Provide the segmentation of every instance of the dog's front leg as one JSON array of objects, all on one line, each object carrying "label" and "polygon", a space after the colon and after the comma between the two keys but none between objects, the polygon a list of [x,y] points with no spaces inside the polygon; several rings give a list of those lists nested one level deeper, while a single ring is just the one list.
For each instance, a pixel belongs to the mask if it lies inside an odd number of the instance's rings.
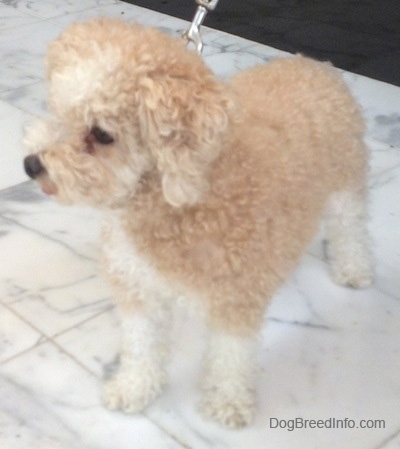
[{"label": "dog's front leg", "polygon": [[230,428],[238,428],[248,425],[253,419],[255,408],[254,375],[257,338],[238,335],[214,329],[210,333],[209,347],[206,370],[203,385],[203,398],[200,405],[201,412],[207,417],[217,421]]},{"label": "dog's front leg", "polygon": [[169,320],[169,309],[160,306],[156,310],[150,309],[143,304],[138,303],[133,307],[128,304],[118,306],[121,313],[122,331],[122,343],[119,370],[111,380],[106,383],[103,393],[103,400],[107,408],[113,410],[120,409],[127,413],[136,413],[142,411],[161,391],[167,379],[163,365],[168,351],[166,333]]}]

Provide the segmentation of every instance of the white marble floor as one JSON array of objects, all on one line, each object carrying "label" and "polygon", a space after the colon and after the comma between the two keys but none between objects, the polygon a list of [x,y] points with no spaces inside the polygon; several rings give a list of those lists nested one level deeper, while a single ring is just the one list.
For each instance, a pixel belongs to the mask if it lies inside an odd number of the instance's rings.
[{"label": "white marble floor", "polygon": [[[276,296],[265,320],[258,394],[259,410],[255,423],[244,431],[228,431],[201,419],[195,407],[199,394],[197,386],[203,347],[201,326],[186,311],[179,311],[174,333],[176,352],[170,367],[171,384],[161,398],[140,416],[127,416],[105,410],[99,400],[100,386],[117,361],[118,327],[107,287],[98,275],[96,237],[98,226],[95,213],[87,209],[62,208],[41,195],[22,173],[22,126],[43,110],[45,91],[43,58],[47,42],[56,36],[67,23],[102,14],[132,19],[175,33],[187,27],[185,22],[112,0],[0,0],[0,128],[2,136],[0,150],[0,448],[5,449],[189,449],[220,448],[247,449],[391,449],[400,447],[400,178],[400,88],[346,73],[345,77],[363,107],[368,124],[367,142],[371,150],[371,232],[373,236],[377,278],[373,288],[363,291],[348,290],[334,285],[329,278],[322,256],[321,240],[317,238],[293,276]],[[241,69],[280,55],[279,51],[216,31],[204,30],[205,59],[217,73],[227,76]],[[276,428],[274,419],[289,420],[294,418],[325,420],[326,428],[293,430]],[[329,428],[330,419],[347,420],[348,428]],[[365,429],[361,420],[385,420],[377,428]]]}]

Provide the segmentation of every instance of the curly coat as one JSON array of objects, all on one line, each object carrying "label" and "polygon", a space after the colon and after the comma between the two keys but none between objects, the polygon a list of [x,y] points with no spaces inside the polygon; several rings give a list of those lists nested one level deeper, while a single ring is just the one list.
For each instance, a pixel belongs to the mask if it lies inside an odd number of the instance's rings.
[{"label": "curly coat", "polygon": [[[184,43],[155,30],[107,19],[71,25],[49,48],[47,62],[50,86],[49,106],[54,118],[33,127],[25,140],[46,169],[36,178],[45,191],[63,202],[91,204],[111,212],[139,257],[149,263],[175,295],[192,296],[203,305],[211,327],[235,335],[246,337],[254,335],[261,325],[267,303],[299,261],[316,230],[331,195],[349,191],[363,202],[366,192],[367,154],[363,141],[364,125],[358,107],[337,72],[330,66],[299,56],[281,59],[244,71],[227,82],[220,81],[199,57],[185,48]],[[140,289],[141,275],[127,283],[126,275],[108,259],[108,274],[117,290],[130,291],[118,295],[117,301],[129,310],[139,310],[146,300]],[[92,137],[94,125],[112,134],[113,143],[103,144]],[[111,231],[105,231],[104,242],[112,241]]]}]

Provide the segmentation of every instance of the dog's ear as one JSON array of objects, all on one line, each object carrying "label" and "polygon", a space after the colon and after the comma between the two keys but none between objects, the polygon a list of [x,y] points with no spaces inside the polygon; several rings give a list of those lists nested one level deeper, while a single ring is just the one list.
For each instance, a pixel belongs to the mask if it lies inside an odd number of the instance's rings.
[{"label": "dog's ear", "polygon": [[200,200],[204,192],[208,189],[207,172],[210,164],[218,157],[223,145],[223,140],[227,134],[234,106],[230,93],[225,85],[217,80],[208,69],[201,67],[200,74],[196,70],[197,65],[193,68],[186,67],[181,74],[167,73],[144,77],[140,82],[139,124],[143,141],[152,153],[161,176],[163,193],[167,202],[176,207],[194,204]]}]

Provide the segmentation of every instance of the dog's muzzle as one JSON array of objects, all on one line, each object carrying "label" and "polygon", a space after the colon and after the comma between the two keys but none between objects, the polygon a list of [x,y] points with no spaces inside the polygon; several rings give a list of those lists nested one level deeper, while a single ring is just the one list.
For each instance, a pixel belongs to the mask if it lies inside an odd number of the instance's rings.
[{"label": "dog's muzzle", "polygon": [[25,156],[24,163],[24,168],[26,173],[30,178],[34,179],[45,172],[45,169],[40,160],[38,156],[33,154],[26,157]]}]

